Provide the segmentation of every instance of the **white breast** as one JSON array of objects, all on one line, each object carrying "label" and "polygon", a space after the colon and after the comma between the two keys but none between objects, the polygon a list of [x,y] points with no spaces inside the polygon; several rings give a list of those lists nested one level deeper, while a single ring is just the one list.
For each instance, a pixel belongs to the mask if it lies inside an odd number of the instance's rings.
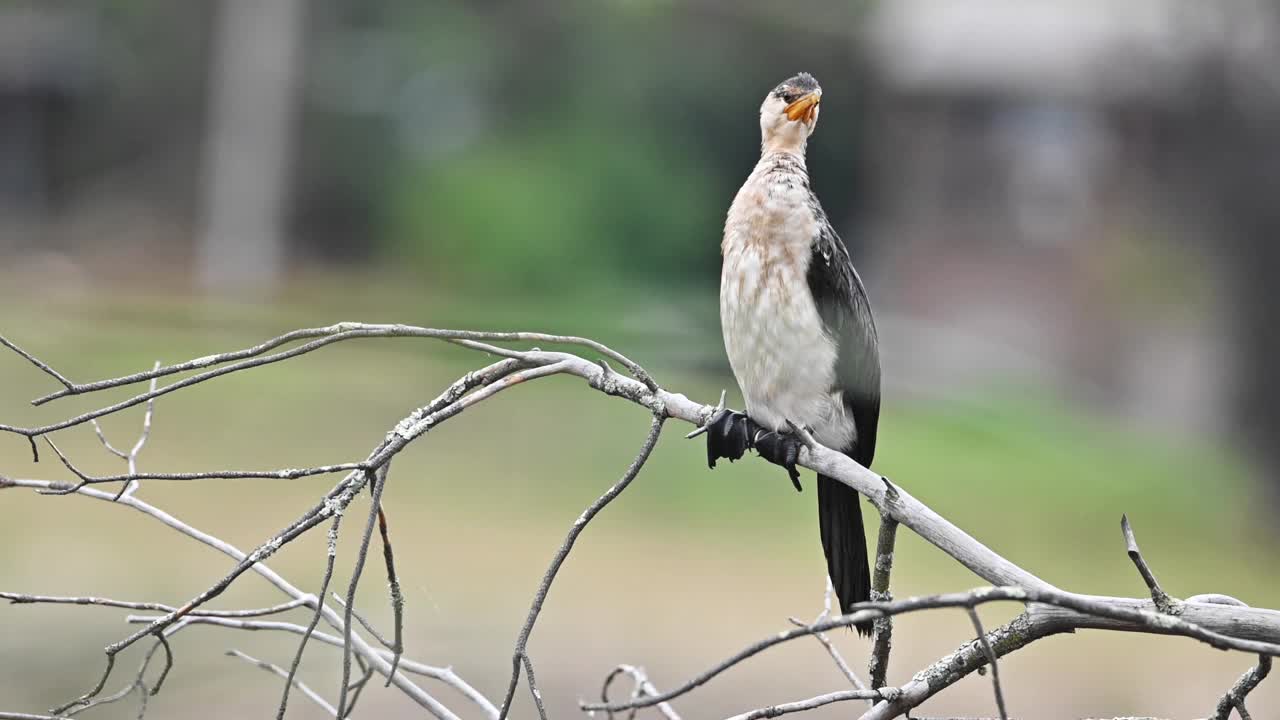
[{"label": "white breast", "polygon": [[807,186],[794,175],[767,172],[763,159],[734,200],[725,227],[720,302],[723,335],[728,358],[745,399],[747,414],[760,425],[784,431],[788,420],[813,428],[817,440],[836,449],[849,446],[855,427],[845,412],[839,394],[830,392],[835,380],[836,345],[825,331],[805,278],[818,222],[810,206]]}]

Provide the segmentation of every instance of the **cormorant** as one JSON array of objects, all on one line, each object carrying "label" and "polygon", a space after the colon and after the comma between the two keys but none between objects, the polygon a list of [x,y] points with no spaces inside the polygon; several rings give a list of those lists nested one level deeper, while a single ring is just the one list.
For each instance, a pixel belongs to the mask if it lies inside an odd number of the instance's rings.
[{"label": "cormorant", "polygon": [[[711,468],[721,456],[735,461],[750,447],[767,459],[786,468],[797,490],[801,488],[795,465],[802,442],[790,431],[789,422],[810,430],[818,442],[844,453],[864,466],[872,465],[880,406],[880,370],[877,334],[867,294],[844,246],[810,187],[805,158],[806,141],[816,126],[822,91],[813,76],[802,72],[775,87],[760,107],[761,157],[730,206],[723,235],[720,306],[726,353],[746,402],[746,414],[724,413],[708,427],[708,460]],[[833,478],[817,476],[820,531],[829,574],[843,611],[870,598],[870,577],[859,493]],[[871,625],[863,624],[858,631],[867,635]]]}]

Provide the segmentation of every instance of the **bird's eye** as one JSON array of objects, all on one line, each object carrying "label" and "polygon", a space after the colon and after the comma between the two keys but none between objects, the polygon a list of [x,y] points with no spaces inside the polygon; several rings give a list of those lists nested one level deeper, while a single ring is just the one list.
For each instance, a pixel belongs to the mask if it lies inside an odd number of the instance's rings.
[{"label": "bird's eye", "polygon": [[794,102],[800,98],[801,94],[793,90],[786,90],[781,93],[781,97],[785,102],[789,104]]}]

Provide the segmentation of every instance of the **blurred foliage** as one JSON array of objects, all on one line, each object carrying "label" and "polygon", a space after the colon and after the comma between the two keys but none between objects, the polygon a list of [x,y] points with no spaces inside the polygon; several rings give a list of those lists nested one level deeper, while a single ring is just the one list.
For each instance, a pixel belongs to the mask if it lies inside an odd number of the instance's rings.
[{"label": "blurred foliage", "polygon": [[[826,89],[822,125],[812,142],[814,182],[833,221],[850,236],[856,211],[860,70],[855,45],[862,3],[799,2],[783,8],[759,0],[732,4],[651,2],[508,2],[316,0],[307,4],[301,95],[289,225],[295,260],[384,260],[454,289],[496,284],[566,296],[588,284],[607,289],[619,283],[685,288],[714,286],[723,213],[758,156],[758,103],[777,82],[801,70],[815,73]],[[68,209],[116,186],[197,226],[214,5],[188,8],[145,0],[107,0],[91,7],[53,4],[83,28],[74,76],[80,84],[52,132],[54,194]]]},{"label": "blurred foliage", "polygon": [[[425,276],[476,286],[489,283],[533,290],[557,288],[567,281],[605,286],[624,277],[633,282],[669,280],[685,284],[698,273],[714,275],[705,247],[714,248],[721,216],[705,211],[723,202],[709,192],[705,171],[685,152],[670,153],[670,144],[635,136],[624,144],[586,129],[569,128],[534,139],[520,139],[476,149],[454,163],[416,165],[395,182],[392,204],[394,255],[421,263]],[[702,251],[688,252],[694,238],[704,239]],[[615,202],[618,197],[632,198],[632,202]],[[690,254],[701,263],[689,262]]]},{"label": "blurred foliage", "polygon": [[[319,101],[312,92],[304,144],[304,186],[343,189],[302,199],[318,233],[345,202],[368,228],[372,249],[446,286],[502,285],[554,294],[617,285],[714,286],[723,213],[757,157],[756,109],[765,92],[795,71],[810,70],[827,84],[829,102],[816,143],[815,176],[832,217],[843,225],[852,210],[856,124],[850,68],[852,33],[822,23],[836,13],[849,29],[858,7],[800,3],[792,15],[758,3],[722,7],[654,2],[576,3],[359,3],[331,0],[316,5],[311,81],[325,84]],[[340,224],[334,237],[352,238],[350,224]],[[347,104],[320,101],[343,96]],[[342,118],[372,111],[357,121]]]}]

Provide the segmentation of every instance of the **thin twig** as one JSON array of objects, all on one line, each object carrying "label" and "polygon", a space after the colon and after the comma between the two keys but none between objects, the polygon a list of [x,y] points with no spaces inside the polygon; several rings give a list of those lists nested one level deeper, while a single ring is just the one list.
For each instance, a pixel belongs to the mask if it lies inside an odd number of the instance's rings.
[{"label": "thin twig", "polygon": [[[114,447],[107,439],[97,419],[90,420],[93,430],[106,450],[124,460],[129,474],[133,475],[137,473],[137,458],[149,438],[152,425],[155,400],[153,396],[146,404],[141,433],[129,452],[124,452]],[[140,485],[136,479],[131,479],[123,484],[116,496],[117,500],[124,495],[133,492]],[[156,389],[157,378],[152,378],[149,387],[149,391],[154,393]],[[63,462],[70,467],[69,462],[62,454],[58,453]],[[156,360],[152,370],[160,368],[160,362]]]},{"label": "thin twig", "polygon": [[[392,665],[392,675],[395,670],[404,651],[403,636],[403,624],[404,599],[395,565],[393,548],[389,536],[388,524],[384,508],[379,507],[378,512],[378,519],[380,536],[382,541],[385,571],[387,578],[393,617],[393,642],[390,647],[394,654]],[[387,687],[391,684],[388,678]]]},{"label": "thin twig", "polygon": [[[7,600],[12,604],[63,604],[90,605],[170,613],[176,612],[177,608],[159,603],[149,602],[121,601],[108,598],[92,597],[75,597],[35,595],[0,591],[0,600]],[[300,599],[294,599],[274,606],[236,610],[194,610],[189,614],[222,617],[255,617],[281,613],[305,605],[307,601]]]},{"label": "thin twig", "polygon": [[282,668],[274,664],[254,658],[236,649],[226,651],[226,655],[243,660],[287,680],[289,684],[296,688],[329,714],[337,718],[337,711],[322,697],[304,683],[293,678]]},{"label": "thin twig", "polygon": [[[406,676],[405,671],[437,679],[456,689],[483,710],[489,718],[497,718],[497,708],[451,670],[434,668],[416,662],[410,667],[407,661],[402,661],[402,672],[396,675],[393,683],[408,697],[438,718],[453,720],[457,717]],[[178,519],[166,512],[131,495],[113,506],[131,508],[236,560],[248,558],[248,554],[232,545]],[[246,629],[284,629],[301,634],[304,626],[287,623],[273,623],[266,621],[189,615],[185,619],[187,624],[215,624]],[[263,563],[256,563],[252,569],[292,599],[306,598],[314,602],[314,597],[297,588]],[[387,674],[390,667],[390,653],[385,656],[356,636],[355,648],[381,674]],[[0,488],[52,489],[66,484],[43,480],[16,478],[0,478]],[[77,495],[112,503],[113,495],[93,488],[83,488]],[[341,626],[341,617],[331,609],[321,607],[326,622],[335,628]],[[130,622],[154,623],[161,620],[164,616],[127,617]],[[321,640],[327,643],[333,636],[327,636]],[[490,370],[502,364],[498,363],[485,369]],[[482,374],[479,370],[466,377]]]},{"label": "thin twig", "polygon": [[100,424],[95,418],[90,423],[97,437],[106,450],[119,458],[127,461],[130,456],[126,453],[114,447],[105,436]]},{"label": "thin twig", "polygon": [[[890,588],[891,573],[894,557],[898,522],[892,514],[897,496],[897,490],[887,478],[882,478],[885,486],[885,509],[881,511],[881,516],[871,593],[871,600],[887,602],[893,600]],[[873,647],[868,666],[868,670],[871,687],[876,689],[886,686],[889,661],[892,647],[893,620],[890,616],[873,621],[874,638]]]},{"label": "thin twig", "polygon": [[371,484],[372,492],[371,507],[349,582],[345,601],[343,660],[342,677],[337,708],[339,718],[345,718],[347,714],[347,700],[351,675],[352,655],[351,651],[352,623],[352,614],[354,610],[354,599],[367,557],[373,531],[381,506],[381,500],[390,467],[389,460],[372,472],[366,471],[367,481]]},{"label": "thin twig", "polygon": [[874,701],[881,698],[880,692],[875,690],[844,690],[821,695],[804,700],[770,706],[733,716],[730,720],[755,720],[778,717],[782,715],[810,710],[833,703],[851,700],[865,700]]},{"label": "thin twig", "polygon": [[[1087,615],[1124,621],[1151,631],[1185,636],[1200,640],[1220,649],[1233,649],[1275,656],[1280,654],[1280,645],[1236,638],[1210,631],[1175,617],[1108,603],[1104,600],[1062,592],[1011,587],[977,589],[964,593],[954,593],[912,598],[888,602],[870,602],[854,604],[852,612],[821,623],[778,633],[752,644],[674,689],[659,696],[644,698],[633,703],[616,703],[608,706],[597,703],[580,702],[580,708],[586,711],[619,711],[637,707],[645,707],[678,697],[704,684],[731,667],[772,647],[798,638],[840,627],[847,627],[887,615],[896,615],[946,607],[968,608],[990,602],[1011,601],[1058,606]],[[1068,627],[1067,618],[1051,618],[1058,625]]]},{"label": "thin twig", "polygon": [[[619,352],[588,338],[529,332],[484,332],[427,328],[404,325],[374,324],[346,322],[326,327],[295,330],[246,349],[206,356],[182,363],[102,381],[80,384],[73,383],[0,336],[0,341],[58,379],[66,388],[31,401],[34,406],[65,396],[89,393],[248,358],[259,358],[254,361],[223,367],[204,375],[215,376],[295,357],[336,342],[359,338],[419,337],[453,341],[460,340],[514,342],[543,342],[587,347],[622,364],[651,391],[656,391],[658,386],[644,369]],[[314,341],[275,355],[259,357],[268,351],[289,343],[310,338],[320,338]]]},{"label": "thin twig", "polygon": [[1001,685],[999,673],[998,660],[991,646],[977,610],[970,606],[967,610],[977,636],[977,639],[981,646],[991,669],[993,691],[1001,720],[1009,720]]},{"label": "thin twig", "polygon": [[[602,686],[600,698],[602,704],[609,704],[609,691],[615,679],[623,675],[631,677],[634,683],[632,695],[632,700],[647,695],[657,695],[661,692],[652,684],[643,668],[624,664],[620,664],[607,675]],[[656,707],[659,713],[667,720],[681,720],[680,716],[669,703],[659,702]],[[633,708],[628,715],[628,720],[634,718],[639,708]],[[607,717],[612,718],[614,713],[609,712]]]},{"label": "thin twig", "polygon": [[[141,697],[145,698],[149,696],[149,689],[136,678],[113,694],[96,698],[89,704],[66,711],[66,716],[71,717],[96,707],[115,703],[123,699],[132,693],[138,692]],[[159,647],[158,642],[153,646],[153,650]],[[149,651],[148,656],[152,655]]]},{"label": "thin twig", "polygon": [[685,435],[685,439],[693,439],[709,431],[711,425],[719,418],[722,413],[728,412],[726,405],[726,399],[727,391],[722,389],[718,402],[712,409],[712,412],[706,416],[704,420],[692,431]]},{"label": "thin twig", "polygon": [[[839,671],[856,690],[864,690],[869,689],[849,666],[825,632],[816,632],[813,636],[824,648],[832,659]],[[805,623],[794,616],[787,619],[797,627],[803,627],[825,621],[831,617],[833,608],[834,588],[829,577],[826,578],[823,609],[812,623]]]},{"label": "thin twig", "polygon": [[[136,458],[145,445],[149,437],[153,421],[154,403],[154,398],[148,401],[144,415],[142,429],[138,439],[135,444],[131,449],[128,456],[129,464],[129,472],[136,472]],[[155,392],[157,378],[153,378],[149,386],[149,391]],[[158,369],[161,364],[157,359],[152,370]]]},{"label": "thin twig", "polygon": [[[664,415],[654,414],[648,434],[637,456],[620,479],[585,510],[575,521],[546,571],[533,599],[528,615],[516,642],[512,658],[512,672],[498,720],[506,720],[519,680],[522,662],[525,658],[528,640],[538,616],[557,574],[573,547],[578,537],[592,519],[631,483],[645,464],[657,443],[665,419]],[[532,687],[534,681],[531,673],[528,678]]]},{"label": "thin twig", "polygon": [[149,694],[153,696],[157,694],[173,666],[173,654],[163,629],[153,633],[157,639],[158,643],[164,651],[165,663],[162,667],[161,671],[151,687]]},{"label": "thin twig", "polygon": [[[990,582],[1019,586],[977,591],[947,607],[969,607],[998,598],[1033,604],[1012,623],[985,634],[961,650],[945,669],[936,663],[899,690],[894,699],[875,705],[864,717],[883,719],[910,709],[953,680],[1037,638],[1077,627],[1099,627],[1185,635],[1218,647],[1274,656],[1277,645],[1259,641],[1276,639],[1275,618],[1263,611],[1192,602],[1178,604],[1181,616],[1162,615],[1144,610],[1151,605],[1124,598],[1096,598],[1063,592],[991,551],[903,491],[893,516]],[[215,376],[293,357],[330,343],[355,337],[429,336],[510,358],[509,371],[480,390],[405,420],[370,457],[364,469],[384,463],[432,426],[514,384],[559,373],[578,375],[593,388],[641,404],[659,416],[672,416],[703,426],[715,409],[659,389],[651,380],[640,382],[616,374],[605,363],[593,363],[570,353],[507,350],[481,342],[486,339],[529,339],[534,334],[510,334],[459,333],[406,326],[373,326],[350,323],[291,334],[314,332],[321,342],[195,376],[54,425],[31,429],[0,425],[0,430],[22,434],[32,441],[42,434],[103,416]],[[251,556],[237,557],[245,566],[182,607],[150,620],[151,625],[108,649],[108,666],[95,694],[104,686],[117,651],[136,639],[155,633],[159,641],[151,649],[170,650],[162,639],[187,623],[253,623],[264,627],[271,623],[192,615],[197,606],[223,590],[244,569],[252,567],[271,579],[258,561],[296,535],[279,534]],[[310,596],[325,619],[342,633],[343,654],[356,653],[439,718],[455,716],[390,668],[395,655],[370,648],[320,597]],[[847,458],[810,441],[801,453],[801,465],[838,479],[861,492],[885,514],[892,488],[877,486],[876,477]],[[290,529],[306,524],[299,535],[333,512],[330,505],[344,493],[363,486],[363,469],[352,472]],[[863,622],[907,611],[913,600],[939,601],[939,597],[860,606],[855,613],[835,620]],[[544,588],[531,611],[513,667],[512,692],[523,664],[532,689],[537,689],[526,645],[537,611],[546,594]],[[66,489],[66,484],[0,479],[0,488],[15,486]],[[189,369],[203,368],[231,360],[234,353],[193,360]],[[134,382],[184,370],[162,368],[129,380]],[[636,698],[631,707],[649,706],[656,697]],[[92,489],[81,486],[76,492],[94,497]],[[19,353],[41,368],[42,364],[19,349]],[[936,672],[948,673],[935,686]],[[818,624],[802,630],[822,632]],[[501,714],[510,706],[510,692]],[[344,678],[342,693],[351,687]]]},{"label": "thin twig", "polygon": [[139,696],[140,705],[138,715],[139,719],[145,716],[148,699],[159,685],[159,679],[153,687],[146,684],[146,673],[157,651],[163,647],[166,651],[167,666],[161,675],[161,680],[172,664],[172,653],[164,637],[175,633],[183,628],[182,622],[164,631],[160,637],[145,654],[132,680],[115,693],[107,696],[99,696],[82,706],[68,710],[65,715],[73,716],[93,708],[117,702],[136,691]]},{"label": "thin twig", "polygon": [[[240,565],[215,586],[174,612],[152,620],[151,626],[107,648],[107,664],[98,684],[89,692],[69,705],[83,705],[100,693],[114,665],[115,654],[142,637],[170,625],[222,591],[245,569],[254,568],[295,598],[306,597],[278,576],[256,562],[337,510],[339,513],[352,494],[363,485],[363,473],[352,473],[329,493],[321,504],[315,506],[286,531],[248,555],[209,535],[195,530],[165,513],[131,497],[124,497],[122,504],[133,507],[240,560]],[[472,389],[506,379],[512,371],[527,364],[519,360],[504,360],[468,374],[453,384],[432,403],[419,409],[403,422],[419,421],[411,438],[396,433],[376,449],[374,454],[386,452],[380,462],[384,462],[393,454],[432,425],[453,416],[478,400],[463,396]],[[441,719],[455,716],[410,681],[390,671],[390,663],[378,658],[378,672],[394,677],[393,682],[412,698]],[[0,487],[30,487],[45,491],[67,489],[65,483],[0,478]],[[562,367],[551,367],[541,374],[527,374],[488,392],[485,397],[524,380],[561,371]],[[76,493],[99,499],[116,499],[110,495],[81,487]],[[327,621],[339,628],[342,621],[319,605]],[[357,649],[368,657],[375,657],[362,639],[356,638]]]},{"label": "thin twig", "polygon": [[[360,613],[353,608],[351,612],[353,618],[368,632],[373,636],[375,640],[389,651],[394,652],[393,642],[384,635],[368,620]],[[334,591],[330,595],[331,599],[341,608],[345,610],[347,607],[345,599]]]},{"label": "thin twig", "polygon": [[[102,691],[114,665],[115,655],[146,635],[157,633],[180,619],[189,612],[222,593],[241,574],[333,514],[340,513],[365,484],[370,472],[352,472],[320,502],[293,523],[240,561],[234,569],[211,587],[174,612],[157,619],[153,624],[106,648],[107,663],[99,682],[86,693],[62,707],[58,711],[85,704]],[[428,408],[423,408],[401,422],[393,433],[375,449],[366,463],[373,467],[382,467],[410,442],[441,422],[455,416],[466,408],[502,390],[530,379],[543,377],[563,371],[563,363],[558,363],[510,373],[521,362],[513,360],[493,364],[478,374],[469,374],[454,384],[438,401],[451,395],[456,388],[482,387],[469,395],[465,395],[412,423],[412,419]],[[414,697],[439,717],[452,717],[452,713],[430,697],[418,691]],[[349,655],[344,663],[343,695],[349,678]],[[342,625],[343,633],[350,637],[349,616]],[[340,697],[339,710],[344,709]]]},{"label": "thin twig", "polygon": [[1121,526],[1126,545],[1127,553],[1142,577],[1149,590],[1153,602],[1160,611],[1167,614],[1177,614],[1176,603],[1160,586],[1154,574],[1148,565],[1140,550],[1130,523],[1127,514],[1122,514]]},{"label": "thin twig", "polygon": [[[1054,588],[1049,583],[1000,556],[917,500],[900,488],[898,520],[989,582],[998,585],[1016,585],[1029,588]],[[652,391],[643,383],[605,371],[600,365],[568,353],[537,351],[520,352],[513,363],[536,364],[561,363],[560,371],[581,377],[594,389],[623,398],[657,412],[701,426],[715,413],[715,407],[694,402],[683,395],[662,390]],[[883,480],[839,452],[819,446],[802,449],[799,465],[837,479],[856,489],[879,508],[884,504]],[[1239,626],[1247,632],[1247,637],[1272,639],[1276,637],[1276,621],[1261,610],[1220,609],[1210,605],[1183,603],[1184,615],[1210,627],[1225,630]],[[394,336],[398,326],[349,324],[320,329],[327,333],[349,327],[379,328],[383,336]],[[4,430],[30,436],[43,429],[0,426]],[[198,367],[205,367],[217,358],[199,358]],[[135,382],[150,378],[143,373],[129,380]]]},{"label": "thin twig", "polygon": [[[443,682],[458,691],[484,711],[487,717],[498,718],[498,708],[460,677],[449,667],[438,667],[405,658],[401,661],[400,672],[418,675]],[[301,636],[308,630],[305,626],[291,622],[210,617],[187,617],[186,623],[209,625],[248,631],[283,631]],[[311,634],[311,639],[341,649],[343,645],[343,637],[316,631]],[[155,616],[127,616],[126,623],[147,623],[155,620]],[[371,648],[371,652],[389,665],[392,655],[390,651]]]},{"label": "thin twig", "polygon": [[[904,715],[910,716],[912,710],[934,695],[988,664],[988,659],[980,641],[975,638],[916,673],[910,682],[898,688],[884,688],[880,691],[885,694],[885,701],[876,704],[860,716],[859,720],[888,720]],[[1023,612],[1007,623],[987,633],[985,637],[995,656],[1003,657],[1041,639],[1073,630],[1068,618],[1062,616],[1042,615]]]},{"label": "thin twig", "polygon": [[537,683],[532,662],[527,652],[522,654],[522,660],[531,695],[533,699],[540,720],[549,720],[544,705],[542,695]]},{"label": "thin twig", "polygon": [[14,343],[10,341],[2,335],[0,335],[0,344],[9,348],[25,359],[33,365],[52,377],[66,388],[70,389],[74,384],[68,379],[47,364],[32,355]]},{"label": "thin twig", "polygon": [[277,720],[282,720],[286,711],[291,686],[295,686],[295,680],[307,645],[323,615],[324,605],[323,599],[333,576],[336,559],[336,552],[342,514],[336,513],[328,531],[328,541],[325,567],[322,577],[321,586],[315,596],[314,612],[308,625],[299,642],[285,677],[286,682],[282,692],[276,715]]},{"label": "thin twig", "polygon": [[101,692],[111,673],[116,655],[145,636],[159,633],[205,603],[221,594],[242,574],[254,565],[270,556],[280,547],[306,532],[328,516],[327,505],[323,503],[306,514],[265,542],[237,564],[231,571],[213,585],[182,606],[156,620],[151,626],[142,629],[122,640],[107,646],[104,651],[107,657],[107,663],[97,684],[86,693],[53,711],[59,713],[86,703]]},{"label": "thin twig", "polygon": [[1210,720],[1228,720],[1230,713],[1233,708],[1239,713],[1241,720],[1251,720],[1245,705],[1246,698],[1270,673],[1273,662],[1271,657],[1263,655],[1255,666],[1244,673],[1218,703]]},{"label": "thin twig", "polygon": [[365,689],[375,673],[374,669],[358,654],[354,657],[361,670],[362,674],[361,679],[352,684],[350,688],[351,694],[347,709],[347,716],[349,717],[353,714],[357,704]]},{"label": "thin twig", "polygon": [[47,435],[45,439],[62,463],[79,479],[79,483],[45,491],[42,494],[59,495],[71,494],[86,486],[100,484],[122,482],[127,483],[140,480],[188,481],[208,479],[274,479],[289,480],[312,476],[365,470],[368,466],[367,462],[344,463],[304,468],[291,468],[272,470],[223,470],[196,472],[166,473],[145,473],[131,472],[126,474],[103,476],[88,475],[75,466]]}]

